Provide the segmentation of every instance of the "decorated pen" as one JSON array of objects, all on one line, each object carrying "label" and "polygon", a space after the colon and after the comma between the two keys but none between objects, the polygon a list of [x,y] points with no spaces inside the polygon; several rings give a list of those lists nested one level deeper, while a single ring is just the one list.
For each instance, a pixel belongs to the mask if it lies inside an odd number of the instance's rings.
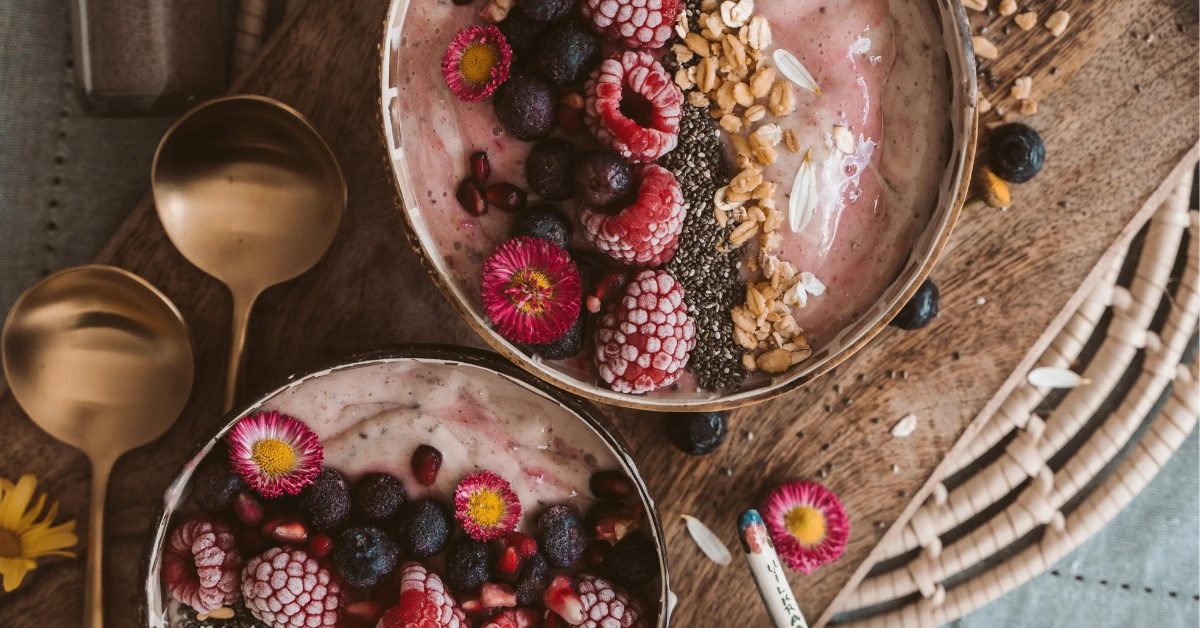
[{"label": "decorated pen", "polygon": [[783,570],[763,520],[756,509],[750,509],[740,515],[738,525],[738,536],[753,578],[769,616],[775,628],[809,628],[801,612]]}]

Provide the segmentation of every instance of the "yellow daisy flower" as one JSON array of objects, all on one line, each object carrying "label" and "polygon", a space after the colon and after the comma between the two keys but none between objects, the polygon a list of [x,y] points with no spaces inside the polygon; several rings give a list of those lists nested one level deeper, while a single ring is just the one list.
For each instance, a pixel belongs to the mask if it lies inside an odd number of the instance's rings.
[{"label": "yellow daisy flower", "polygon": [[58,504],[54,503],[41,521],[36,521],[46,502],[46,494],[40,495],[32,510],[28,508],[36,488],[37,480],[33,474],[26,474],[15,483],[0,477],[0,572],[5,592],[10,592],[20,585],[26,572],[36,567],[35,559],[50,555],[73,557],[74,553],[64,550],[75,545],[78,540],[74,532],[75,524],[74,519],[58,525],[51,525],[57,514]]}]

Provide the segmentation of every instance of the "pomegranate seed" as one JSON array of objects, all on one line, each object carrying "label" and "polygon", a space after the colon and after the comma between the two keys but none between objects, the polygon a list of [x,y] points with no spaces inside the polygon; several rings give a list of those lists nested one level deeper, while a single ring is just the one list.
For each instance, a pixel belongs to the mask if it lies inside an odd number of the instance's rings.
[{"label": "pomegranate seed", "polygon": [[582,622],[584,617],[581,600],[572,587],[571,577],[560,574],[554,578],[543,594],[543,601],[546,607],[556,613],[570,625],[576,625]]},{"label": "pomegranate seed", "polygon": [[546,610],[543,615],[543,622],[540,626],[540,628],[569,628],[562,618],[554,612],[549,610]]},{"label": "pomegranate seed", "polygon": [[507,547],[502,554],[493,570],[493,575],[503,580],[510,582],[516,581],[519,575],[522,559],[518,549],[514,547]]},{"label": "pomegranate seed", "polygon": [[598,472],[592,475],[589,484],[590,489],[595,496],[602,499],[623,500],[633,496],[636,491],[634,484],[624,473],[618,470],[608,470]]},{"label": "pomegranate seed", "polygon": [[262,523],[265,515],[265,510],[263,504],[256,498],[248,493],[242,492],[235,496],[234,501],[234,507],[235,513],[239,520],[250,526],[256,526]]},{"label": "pomegranate seed", "polygon": [[443,454],[432,446],[421,444],[415,451],[412,458],[412,468],[418,482],[425,486],[432,486],[436,480],[437,475],[443,460]]},{"label": "pomegranate seed", "polygon": [[480,596],[481,602],[484,608],[492,608],[515,607],[517,604],[516,594],[513,588],[505,584],[501,584],[486,582],[482,584]]},{"label": "pomegranate seed", "polygon": [[633,531],[640,527],[640,513],[626,509],[614,513],[600,520],[595,527],[596,538],[614,545]]},{"label": "pomegranate seed", "polygon": [[317,557],[326,557],[332,552],[334,543],[333,539],[328,535],[324,533],[316,533],[310,541],[310,549],[312,554]]},{"label": "pomegranate seed", "polygon": [[460,606],[464,612],[473,612],[482,611],[484,608],[479,596],[470,596],[461,601]]},{"label": "pomegranate seed", "polygon": [[593,313],[599,313],[602,303],[617,295],[629,280],[629,270],[620,268],[610,268],[603,271],[597,279],[591,295],[587,296],[586,303],[589,311]]},{"label": "pomegranate seed", "polygon": [[503,539],[503,543],[506,548],[516,548],[522,559],[527,559],[533,556],[538,550],[538,546],[536,541],[532,536],[514,531],[507,534]]},{"label": "pomegranate seed", "polygon": [[505,182],[497,182],[486,187],[486,197],[489,203],[504,211],[515,212],[523,208],[527,200],[527,195],[525,191],[513,184]]},{"label": "pomegranate seed", "polygon": [[283,543],[294,544],[305,543],[308,539],[308,529],[298,517],[287,517],[273,518],[263,525],[262,534]]},{"label": "pomegranate seed", "polygon": [[488,206],[483,186],[473,179],[463,179],[458,188],[456,194],[456,198],[462,207],[469,213],[476,216],[480,216],[487,212]]},{"label": "pomegranate seed", "polygon": [[[491,172],[489,159],[486,152],[482,151],[477,151],[470,155],[470,164],[473,178],[480,184],[486,184]],[[468,3],[472,0],[468,0],[462,4]]]}]

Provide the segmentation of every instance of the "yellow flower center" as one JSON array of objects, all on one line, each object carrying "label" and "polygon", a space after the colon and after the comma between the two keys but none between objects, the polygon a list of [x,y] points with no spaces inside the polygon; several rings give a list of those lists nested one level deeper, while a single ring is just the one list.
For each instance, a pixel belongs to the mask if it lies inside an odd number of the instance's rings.
[{"label": "yellow flower center", "polygon": [[554,291],[550,281],[546,274],[539,270],[531,268],[525,268],[513,274],[506,291],[507,295],[520,310],[526,313],[540,313],[548,309],[548,300],[553,297]]},{"label": "yellow flower center", "polygon": [[483,43],[473,43],[467,47],[462,54],[460,61],[460,73],[465,80],[474,85],[481,85],[487,82],[491,77],[491,72],[500,60],[498,52],[491,46]]},{"label": "yellow flower center", "polygon": [[811,506],[798,506],[787,513],[783,522],[791,534],[803,544],[809,546],[817,544],[825,536],[825,520],[821,513]]},{"label": "yellow flower center", "polygon": [[9,559],[20,558],[22,555],[22,547],[19,538],[11,531],[6,529],[0,528],[0,559]]},{"label": "yellow flower center", "polygon": [[480,490],[472,493],[469,499],[467,509],[468,516],[482,527],[488,528],[493,527],[499,523],[506,509],[503,500],[496,492],[485,490]]},{"label": "yellow flower center", "polygon": [[262,439],[253,444],[251,454],[251,458],[257,467],[269,476],[276,476],[291,471],[295,464],[295,453],[290,445],[276,439]]}]

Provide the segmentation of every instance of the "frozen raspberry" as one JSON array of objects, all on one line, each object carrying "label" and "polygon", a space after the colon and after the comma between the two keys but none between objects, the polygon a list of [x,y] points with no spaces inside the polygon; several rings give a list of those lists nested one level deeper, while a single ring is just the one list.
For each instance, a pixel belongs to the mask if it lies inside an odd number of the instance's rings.
[{"label": "frozen raspberry", "polygon": [[668,272],[647,270],[636,275],[619,298],[610,303],[596,331],[596,357],[601,377],[617,392],[642,393],[668,386],[679,378],[688,362],[689,354],[696,344],[694,324],[687,315],[683,287]]},{"label": "frozen raspberry", "polygon": [[340,613],[339,608],[345,605],[344,593],[339,582],[313,558],[304,551],[288,547],[275,547],[247,562],[242,574],[242,591],[247,607],[256,618],[275,628],[290,628],[294,627],[323,628],[337,626]]},{"label": "frozen raspberry", "polygon": [[596,30],[614,39],[619,40],[626,46],[632,48],[660,48],[671,38],[673,26],[680,7],[677,0],[582,0],[579,4],[581,13],[591,20]]},{"label": "frozen raspberry", "polygon": [[627,51],[615,54],[594,69],[586,86],[585,120],[600,142],[633,162],[649,162],[674,149],[677,144],[683,101],[682,92],[662,66],[647,52]]},{"label": "frozen raspberry", "polygon": [[644,612],[639,601],[621,589],[602,579],[586,574],[579,577],[576,589],[582,604],[584,619],[581,623],[576,624],[576,628],[628,628],[645,626],[646,622],[642,621]]},{"label": "frozen raspberry", "polygon": [[466,628],[470,625],[461,609],[456,608],[456,604],[437,575],[427,571],[423,566],[415,562],[408,562],[401,566],[400,597],[399,604],[388,609],[382,618],[382,628]]},{"label": "frozen raspberry", "polygon": [[504,610],[498,614],[486,619],[480,628],[530,628],[534,626],[538,618],[537,612],[529,608],[510,608]]},{"label": "frozen raspberry", "polygon": [[671,172],[655,164],[645,164],[635,168],[635,176],[641,179],[637,201],[613,215],[588,207],[582,210],[580,216],[585,228],[585,239],[618,261],[630,265],[659,266],[671,260],[677,248],[686,213],[683,207],[683,195],[679,184]]},{"label": "frozen raspberry", "polygon": [[202,614],[235,602],[240,598],[239,584],[241,580],[242,559],[237,550],[232,528],[223,522],[202,517],[182,524],[172,531],[163,556],[162,576],[172,596]]}]

